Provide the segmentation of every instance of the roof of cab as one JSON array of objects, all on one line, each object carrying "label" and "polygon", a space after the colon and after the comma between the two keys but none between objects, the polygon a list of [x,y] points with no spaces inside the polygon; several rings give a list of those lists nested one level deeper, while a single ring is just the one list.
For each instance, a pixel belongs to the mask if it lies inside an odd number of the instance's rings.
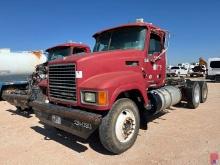
[{"label": "roof of cab", "polygon": [[108,31],[116,29],[125,27],[140,26],[144,26],[151,29],[156,29],[160,31],[165,33],[167,31],[156,26],[151,23],[145,22],[134,22],[136,23],[131,23],[118,26],[106,29],[98,32],[93,35],[93,37],[94,37],[106,31]]},{"label": "roof of cab", "polygon": [[45,50],[48,51],[51,49],[62,47],[72,47],[85,48],[85,49],[90,51],[90,47],[88,45],[80,43],[73,42],[67,43],[57,45],[53,47],[51,47]]}]

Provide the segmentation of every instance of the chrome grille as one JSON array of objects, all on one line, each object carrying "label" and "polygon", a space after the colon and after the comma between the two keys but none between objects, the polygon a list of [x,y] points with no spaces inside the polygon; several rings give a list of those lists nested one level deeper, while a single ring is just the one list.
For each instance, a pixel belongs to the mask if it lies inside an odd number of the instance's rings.
[{"label": "chrome grille", "polygon": [[76,72],[75,64],[58,64],[54,65],[50,65],[49,68],[49,94],[50,98],[57,100],[65,101],[70,102],[75,102],[76,100],[76,83],[75,70]]}]

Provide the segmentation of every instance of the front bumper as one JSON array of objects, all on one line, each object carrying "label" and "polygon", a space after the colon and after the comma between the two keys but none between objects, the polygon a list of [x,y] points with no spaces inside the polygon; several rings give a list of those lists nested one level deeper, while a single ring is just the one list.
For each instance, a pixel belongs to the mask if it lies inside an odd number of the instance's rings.
[{"label": "front bumper", "polygon": [[[46,124],[60,129],[86,139],[98,128],[100,124],[102,119],[102,115],[85,111],[78,109],[69,108],[49,103],[46,103],[38,101],[32,101],[34,102],[30,102],[30,104],[34,110],[34,111],[36,115],[40,120],[42,122]],[[52,120],[52,117],[55,115],[61,118],[61,123],[57,123]]]}]

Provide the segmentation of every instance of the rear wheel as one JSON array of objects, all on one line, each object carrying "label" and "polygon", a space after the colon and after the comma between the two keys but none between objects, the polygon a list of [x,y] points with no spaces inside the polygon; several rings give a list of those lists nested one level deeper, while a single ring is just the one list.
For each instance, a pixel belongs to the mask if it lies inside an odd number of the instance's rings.
[{"label": "rear wheel", "polygon": [[139,112],[137,107],[135,103],[131,100],[127,98],[123,98],[116,101],[112,108],[109,112],[103,119],[101,124],[99,128],[99,134],[100,140],[103,146],[109,151],[113,153],[118,154],[123,152],[130,148],[134,143],[136,140],[138,133],[140,125],[140,121]]},{"label": "rear wheel", "polygon": [[206,82],[204,81],[199,81],[198,84],[199,82],[200,90],[200,102],[202,103],[206,102],[208,94],[208,87]]},{"label": "rear wheel", "polygon": [[188,107],[192,109],[196,109],[199,106],[201,95],[199,83],[196,81],[191,81],[187,82],[188,87],[187,88],[187,103]]}]

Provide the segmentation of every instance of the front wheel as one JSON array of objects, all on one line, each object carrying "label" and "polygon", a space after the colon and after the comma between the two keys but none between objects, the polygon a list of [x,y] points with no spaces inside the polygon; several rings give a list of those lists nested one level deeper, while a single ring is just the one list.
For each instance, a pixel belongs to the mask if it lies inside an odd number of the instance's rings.
[{"label": "front wheel", "polygon": [[140,118],[138,109],[135,103],[131,100],[127,98],[124,98],[117,100],[114,104],[112,108],[108,113],[103,119],[101,124],[99,128],[99,134],[100,140],[103,146],[109,151],[116,154],[120,154],[128,149],[133,145],[136,140],[139,131],[140,123]]}]

